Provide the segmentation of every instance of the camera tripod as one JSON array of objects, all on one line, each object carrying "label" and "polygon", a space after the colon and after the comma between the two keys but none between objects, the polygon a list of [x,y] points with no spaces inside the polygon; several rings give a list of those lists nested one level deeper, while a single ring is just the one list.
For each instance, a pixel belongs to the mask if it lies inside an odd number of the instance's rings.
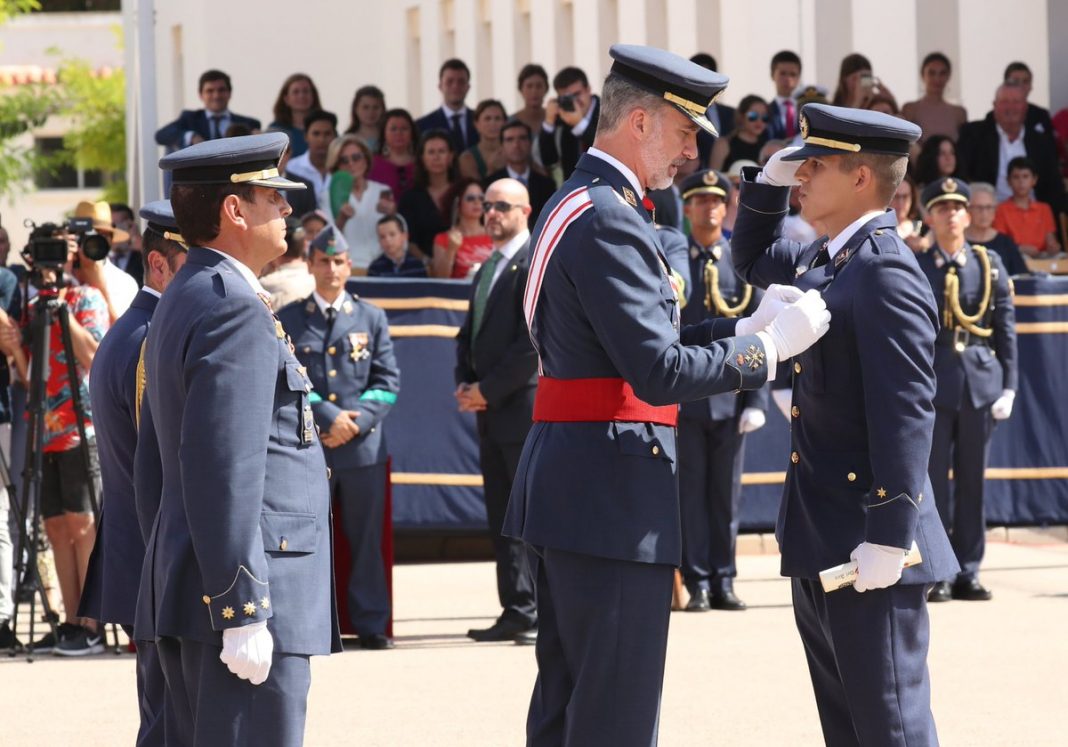
[{"label": "camera tripod", "polygon": [[[47,396],[46,386],[50,369],[50,339],[53,325],[58,324],[66,360],[67,372],[78,431],[83,465],[85,470],[94,522],[99,527],[100,511],[96,485],[93,478],[89,445],[86,430],[86,411],[82,399],[70,328],[69,310],[56,284],[49,284],[39,289],[34,316],[29,329],[31,361],[26,411],[29,415],[26,438],[26,462],[19,502],[12,497],[10,503],[20,527],[19,542],[16,558],[15,579],[22,579],[31,588],[29,632],[26,648],[28,662],[34,659],[34,629],[36,621],[36,602],[39,598],[57,646],[59,641],[57,617],[48,600],[37,562],[40,540],[40,508],[43,474],[45,423]],[[16,603],[11,622],[12,630],[17,629],[18,607]],[[8,471],[3,464],[8,484],[12,483]],[[117,650],[118,644],[117,631],[113,631]],[[16,655],[13,648],[8,655]]]}]

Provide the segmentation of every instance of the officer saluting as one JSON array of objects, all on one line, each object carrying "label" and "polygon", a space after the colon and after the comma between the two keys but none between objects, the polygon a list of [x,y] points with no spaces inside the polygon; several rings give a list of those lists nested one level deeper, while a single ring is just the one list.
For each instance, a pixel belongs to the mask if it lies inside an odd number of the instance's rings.
[{"label": "officer saluting", "polygon": [[680,560],[679,508],[676,487],[676,403],[730,390],[763,386],[776,360],[804,349],[823,334],[829,319],[817,292],[789,307],[771,292],[752,320],[717,319],[680,332],[678,302],[645,199],[646,189],[668,187],[678,166],[697,155],[696,136],[699,126],[714,132],[704,113],[710,103],[725,87],[728,79],[662,50],[618,44],[609,51],[615,62],[603,87],[602,108],[595,143],[579,161],[574,173],[543,209],[531,237],[531,265],[523,306],[540,365],[533,426],[526,440],[505,519],[504,535],[524,540],[532,549],[539,611],[538,674],[527,722],[527,743],[533,745],[648,745],[655,744],[674,571]]},{"label": "officer saluting", "polygon": [[[729,392],[681,405],[678,430],[679,450],[679,490],[682,520],[682,574],[691,596],[686,611],[744,610],[746,606],[734,593],[735,556],[745,434],[764,426],[767,403],[767,387],[737,393]],[[754,313],[764,294],[739,279],[734,270],[729,245],[721,229],[732,187],[728,177],[711,170],[701,170],[686,178],[680,186],[684,212],[690,227],[688,246],[690,285],[689,300],[681,312],[683,324],[696,324],[706,319],[743,317]]]},{"label": "officer saluting", "polygon": [[[934,401],[936,416],[929,471],[939,512],[962,571],[953,579],[942,579],[930,590],[928,601],[939,602],[957,599],[980,601],[991,599],[991,593],[978,582],[978,570],[985,550],[984,477],[989,441],[995,421],[1010,417],[1017,383],[1016,343],[1014,313],[1009,277],[997,253],[967,242],[964,235],[969,223],[970,190],[967,184],[951,177],[928,184],[921,198],[936,243],[919,258],[919,265],[930,282],[941,313],[942,328],[936,340],[934,366],[938,385]],[[951,467],[954,474],[952,489],[948,475]]]},{"label": "officer saluting", "polygon": [[[177,221],[190,248],[187,261],[157,306],[145,351],[146,393],[143,405],[157,443],[160,468],[159,507],[147,544],[136,626],[149,628],[157,641],[179,742],[193,744],[265,743],[293,745],[302,743],[310,675],[309,656],[340,650],[333,591],[327,467],[313,422],[308,381],[256,278],[256,271],[285,251],[285,217],[291,211],[280,190],[302,187],[278,176],[277,165],[289,142],[283,133],[273,133],[203,142],[162,158],[160,167],[173,173],[171,199]],[[138,511],[154,497],[141,478],[143,452],[138,448]]]},{"label": "officer saluting", "polygon": [[[792,577],[795,618],[806,650],[825,740],[829,744],[937,744],[926,659],[930,638],[924,586],[954,573],[958,568],[934,503],[927,470],[934,420],[935,375],[931,365],[938,319],[930,288],[911,251],[897,236],[895,214],[886,208],[905,171],[909,147],[920,135],[919,127],[898,118],[874,112],[809,103],[799,117],[804,146],[776,152],[761,172],[744,171],[737,218],[731,243],[740,276],[758,286],[792,281],[800,289],[820,288],[833,318],[828,336],[795,359],[791,416],[792,448],[776,533],[782,555],[782,574]],[[792,186],[797,186],[803,217],[827,233],[809,246],[780,238]],[[818,572],[853,558],[860,572],[854,588],[825,593]],[[923,562],[902,572],[906,551],[915,541]]]},{"label": "officer saluting", "polygon": [[384,312],[344,290],[351,271],[347,242],[334,226],[326,226],[310,244],[308,264],[317,289],[306,299],[288,305],[277,313],[286,331],[291,335],[297,355],[313,385],[309,400],[326,449],[332,493],[338,496],[344,529],[351,549],[351,563],[348,590],[348,614],[363,649],[391,649],[395,643],[386,635],[390,614],[390,602],[382,553],[382,536],[385,505],[388,454],[381,424],[398,397],[400,378]]}]

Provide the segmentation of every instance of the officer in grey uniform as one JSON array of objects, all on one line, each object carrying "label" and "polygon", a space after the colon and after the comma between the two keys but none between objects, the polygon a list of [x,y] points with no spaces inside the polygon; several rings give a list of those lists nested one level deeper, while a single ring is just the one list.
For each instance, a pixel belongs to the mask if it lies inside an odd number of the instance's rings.
[{"label": "officer in grey uniform", "polygon": [[[729,392],[681,405],[678,430],[679,448],[679,489],[682,523],[682,576],[691,596],[686,611],[743,610],[747,607],[734,591],[733,580],[736,575],[735,548],[738,530],[745,434],[764,426],[767,403],[767,387],[735,393]],[[683,324],[698,324],[706,319],[745,317],[755,312],[764,293],[741,281],[734,271],[729,244],[722,232],[722,223],[733,186],[725,175],[706,169],[689,176],[680,185],[684,213],[689,222],[688,255],[690,283],[687,303],[682,310]]]},{"label": "officer in grey uniform", "polygon": [[141,463],[151,461],[139,446],[135,474],[139,516],[150,514],[153,499],[159,503],[147,540],[136,627],[155,638],[167,684],[168,702],[174,715],[176,744],[302,744],[310,675],[309,656],[340,650],[332,577],[331,530],[327,468],[310,405],[311,386],[256,277],[256,271],[285,251],[285,218],[291,211],[280,190],[300,187],[278,175],[278,163],[289,142],[282,132],[202,142],[164,157],[159,166],[173,175],[171,198],[175,216],[190,247],[187,260],[157,306],[144,354],[146,381],[142,426],[152,426],[159,473],[154,487]]},{"label": "officer in grey uniform", "polygon": [[[978,582],[978,570],[985,550],[984,479],[989,443],[996,422],[1010,417],[1018,380],[1014,312],[1010,278],[998,254],[964,239],[969,218],[970,187],[956,178],[946,178],[928,184],[921,198],[936,243],[917,260],[930,283],[941,312],[942,327],[936,340],[934,368],[937,380],[935,425],[929,471],[937,506],[962,571],[953,578],[938,581],[927,595],[930,603],[953,600],[986,601],[993,594]],[[950,468],[954,475],[951,487]]]},{"label": "officer in grey uniform", "polygon": [[310,296],[280,309],[278,316],[296,348],[296,354],[312,384],[309,400],[326,449],[332,495],[337,497],[351,557],[347,599],[347,613],[364,649],[380,650],[394,647],[387,633],[391,607],[382,552],[382,539],[387,483],[387,448],[381,423],[398,397],[400,377],[384,311],[344,290],[352,269],[344,235],[333,226],[326,226],[310,244],[308,264],[317,288]]}]

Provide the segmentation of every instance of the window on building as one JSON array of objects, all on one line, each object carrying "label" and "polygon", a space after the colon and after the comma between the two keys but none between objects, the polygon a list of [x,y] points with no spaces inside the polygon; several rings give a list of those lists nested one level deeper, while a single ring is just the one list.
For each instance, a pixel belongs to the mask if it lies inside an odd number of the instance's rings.
[{"label": "window on building", "polygon": [[[34,180],[35,186],[39,189],[59,189],[98,188],[103,185],[103,176],[101,172],[96,170],[82,170],[66,164],[50,168],[42,169],[35,174]],[[59,137],[44,137],[35,139],[35,148],[39,156],[45,157],[54,156],[63,150],[63,140]]]},{"label": "window on building", "polygon": [[73,12],[96,11],[119,11],[121,7],[121,0],[40,0],[41,8],[39,12]]}]

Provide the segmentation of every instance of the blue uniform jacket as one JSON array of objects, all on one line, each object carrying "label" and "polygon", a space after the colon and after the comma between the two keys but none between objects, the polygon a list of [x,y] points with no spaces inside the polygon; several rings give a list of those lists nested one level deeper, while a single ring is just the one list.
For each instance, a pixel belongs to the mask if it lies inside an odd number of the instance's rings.
[{"label": "blue uniform jacket", "polygon": [[[735,273],[729,244],[726,239],[721,239],[715,246],[719,253],[710,252],[689,236],[687,249],[688,275],[690,280],[686,288],[688,300],[681,313],[683,325],[699,324],[706,319],[713,319],[719,316],[715,308],[708,309],[706,305],[706,293],[705,270],[708,262],[712,262],[718,270],[718,281],[719,291],[725,303],[733,307],[742,301],[745,291],[745,284]],[[730,392],[715,395],[698,401],[681,403],[681,417],[699,420],[721,421],[736,418],[744,408],[755,408],[766,412],[768,399],[767,386],[752,390],[748,390],[737,394]],[[739,318],[751,315],[759,305],[764,293],[754,288],[749,302],[741,312]]]},{"label": "blue uniform jacket", "polygon": [[905,571],[901,583],[926,583],[952,577],[959,569],[937,512],[927,470],[934,424],[934,345],[939,320],[931,290],[910,249],[898,238],[892,210],[867,222],[847,242],[835,259],[815,269],[808,269],[826,240],[826,236],[807,246],[781,238],[782,223],[787,214],[788,189],[743,181],[738,213],[731,242],[736,268],[743,279],[762,288],[777,282],[820,290],[831,314],[830,330],[820,341],[793,359],[793,399],[790,458],[776,532],[785,576],[815,579],[821,570],[848,561],[851,551],[863,541],[907,549],[915,539],[924,561]]},{"label": "blue uniform jacket", "polygon": [[334,471],[386,463],[388,452],[381,423],[396,401],[400,386],[400,373],[395,359],[386,316],[382,310],[347,293],[329,338],[324,340],[327,321],[312,297],[288,305],[278,312],[278,317],[293,340],[297,357],[305,368],[313,388],[310,397],[316,423],[324,432],[329,430],[341,410],[357,411],[360,434],[344,445],[325,449],[327,462]]},{"label": "blue uniform jacket", "polygon": [[134,624],[137,595],[144,556],[144,543],[138,522],[134,498],[134,456],[137,443],[136,396],[136,371],[142,345],[158,301],[158,296],[142,289],[135,297],[129,308],[115,323],[104,337],[93,359],[90,392],[101,469],[102,489],[101,513],[96,540],[90,559],[78,614],[104,622],[130,626]]},{"label": "blue uniform jacket", "polygon": [[[992,311],[979,321],[979,326],[993,329],[993,335],[985,340],[971,335],[964,352],[957,352],[954,346],[954,330],[943,329],[935,349],[934,365],[937,382],[935,405],[940,408],[960,410],[966,397],[972,406],[977,409],[991,406],[1004,389],[1017,390],[1018,373],[1014,309],[1008,274],[997,252],[987,251],[991,267]],[[957,274],[960,279],[960,301],[963,312],[974,316],[981,300],[985,282],[979,257],[970,245],[966,243],[964,267],[957,267]],[[919,266],[930,282],[938,309],[945,311],[945,277],[951,265],[948,258],[939,247],[935,246],[918,258]]]},{"label": "blue uniform jacket", "polygon": [[135,479],[139,516],[147,520],[158,495],[158,508],[147,541],[137,620],[138,634],[150,637],[173,636],[221,646],[222,630],[267,619],[277,653],[311,655],[340,650],[333,584],[329,495],[326,464],[308,404],[310,385],[280,326],[231,261],[208,249],[194,247],[157,307],[145,352],[147,383],[142,408],[142,428],[151,427],[157,448],[150,454],[151,438],[142,437],[136,457]]},{"label": "blue uniform jacket", "polygon": [[[763,346],[757,335],[721,340],[734,332],[734,321],[715,320],[681,332],[678,305],[652,220],[623,174],[601,158],[586,153],[573,174],[542,211],[531,237],[531,268],[525,301],[538,299],[530,330],[544,376],[565,379],[608,377],[625,379],[639,398],[652,405],[666,405],[735,389],[760,387],[768,374]],[[613,559],[679,565],[681,554],[675,428],[647,422],[536,422],[527,437],[511,495],[503,533],[535,545]]]}]

